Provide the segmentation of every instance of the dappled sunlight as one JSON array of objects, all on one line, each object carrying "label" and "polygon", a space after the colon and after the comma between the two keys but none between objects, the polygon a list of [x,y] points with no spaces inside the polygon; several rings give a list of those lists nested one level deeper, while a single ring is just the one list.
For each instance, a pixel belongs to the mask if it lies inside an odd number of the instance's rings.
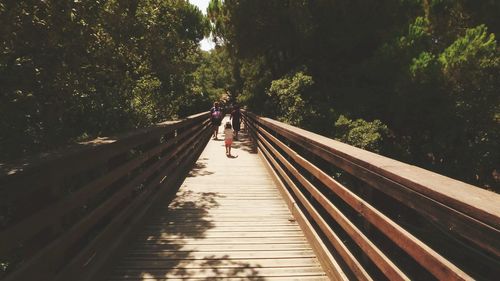
[{"label": "dappled sunlight", "polygon": [[251,154],[256,154],[257,152],[257,147],[248,134],[247,130],[243,129],[245,130],[240,131],[238,140],[235,140],[232,145],[232,149],[236,151],[241,150],[245,152],[247,152]]},{"label": "dappled sunlight", "polygon": [[145,272],[140,274],[142,275],[141,276],[142,280],[153,281],[158,281],[152,274]]},{"label": "dappled sunlight", "polygon": [[[188,190],[186,191],[182,191],[178,196],[169,206],[170,209],[186,209],[189,207],[202,207],[205,209],[213,208],[219,206],[219,203],[217,202],[217,198],[222,198],[226,197],[218,192],[195,192]],[[187,202],[181,199],[186,196],[190,197],[194,201]]]},{"label": "dappled sunlight", "polygon": [[261,281],[266,280],[264,276],[261,276],[260,271],[262,267],[258,263],[245,262],[231,259],[228,255],[218,256],[211,255],[203,258],[203,259],[192,264],[181,263],[176,267],[167,272],[155,269],[156,270],[138,272],[136,276],[132,273],[122,277],[131,278],[139,278],[145,281],[156,281],[181,278],[186,279],[196,278],[197,279],[203,278],[203,280],[219,280],[222,278],[241,278],[241,280],[248,280]]},{"label": "dappled sunlight", "polygon": [[251,280],[262,281],[273,277],[297,280],[304,276],[316,278],[310,280],[326,280],[325,275],[299,227],[288,220],[290,213],[266,170],[261,163],[254,145],[244,130],[233,144],[232,154],[240,156],[229,160],[224,153],[224,142],[211,140],[171,200],[158,203],[154,208],[155,212],[145,224],[111,273],[112,279],[149,280],[161,281],[174,279],[191,280],[220,280],[228,278],[235,280]]},{"label": "dappled sunlight", "polygon": [[40,169],[43,164],[43,166],[54,165],[50,161],[56,162],[71,156],[78,158],[88,153],[88,149],[103,145],[111,144],[117,142],[118,139],[106,137],[99,137],[88,141],[75,143],[71,145],[49,151],[18,158],[12,161],[4,163],[0,163],[0,173],[10,176],[26,171]]},{"label": "dappled sunlight", "polygon": [[108,137],[99,137],[92,140],[81,142],[79,142],[79,144],[84,145],[95,145],[108,144],[113,143],[117,141],[117,139],[113,139]]},{"label": "dappled sunlight", "polygon": [[228,255],[219,256],[211,255],[204,258],[205,262],[201,264],[203,269],[201,271],[205,273],[207,280],[217,280],[222,277],[229,278],[243,278],[246,280],[265,280],[264,277],[259,276],[259,268],[261,268],[261,265],[253,263],[236,261],[231,260],[231,257]]},{"label": "dappled sunlight", "polygon": [[204,159],[199,159],[195,164],[192,169],[189,173],[187,177],[206,176],[214,174],[215,172],[207,170],[208,159],[206,158]]},{"label": "dappled sunlight", "polygon": [[3,44],[0,66],[0,280],[108,280],[114,281],[237,280],[498,280],[500,275],[500,55],[500,1],[301,1],[265,0],[6,1],[0,0],[0,34]]}]

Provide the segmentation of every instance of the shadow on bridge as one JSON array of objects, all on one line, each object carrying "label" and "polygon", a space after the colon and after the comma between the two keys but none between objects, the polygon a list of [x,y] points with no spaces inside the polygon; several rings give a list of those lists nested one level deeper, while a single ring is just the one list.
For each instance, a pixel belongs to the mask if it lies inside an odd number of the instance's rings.
[{"label": "shadow on bridge", "polygon": [[257,154],[258,150],[256,143],[252,141],[248,134],[247,130],[243,130],[245,131],[240,132],[239,137],[240,135],[239,140],[234,142],[232,146],[233,149],[240,149],[251,154]]},{"label": "shadow on bridge", "polygon": [[[225,278],[252,280],[326,280],[327,276],[341,280],[360,279],[491,280],[500,274],[499,225],[499,195],[407,164],[362,150],[271,119],[244,112],[245,130],[233,145],[234,158],[225,157],[223,141],[209,141],[212,129],[208,113],[201,113],[176,121],[168,121],[106,140],[96,140],[95,144],[36,161],[32,165],[10,170],[0,176],[0,265],[6,267],[4,281],[31,280],[71,280],[80,277],[84,280],[179,280],[194,279],[213,280]],[[250,131],[258,148],[248,137]]]},{"label": "shadow on bridge", "polygon": [[[219,280],[223,278],[240,278],[246,280],[265,280],[260,273],[261,265],[243,260],[241,256],[233,256],[227,252],[238,248],[234,237],[225,237],[225,231],[237,218],[221,205],[230,200],[235,200],[226,191],[233,187],[227,181],[221,180],[220,184],[214,184],[213,180],[220,180],[224,175],[225,168],[220,166],[219,153],[223,158],[224,142],[210,141],[208,149],[213,152],[207,156],[200,156],[187,176],[186,180],[177,190],[173,190],[165,200],[154,207],[146,217],[148,217],[121,250],[117,252],[114,259],[120,260],[100,275],[106,278],[102,280],[161,280],[190,279]],[[238,153],[256,154],[257,150],[252,141],[245,134],[241,134],[240,140],[234,143],[233,148]],[[209,185],[204,184],[204,178],[212,183],[213,192]],[[221,221],[216,217],[219,213],[224,217]],[[217,232],[216,227],[223,229]]]}]

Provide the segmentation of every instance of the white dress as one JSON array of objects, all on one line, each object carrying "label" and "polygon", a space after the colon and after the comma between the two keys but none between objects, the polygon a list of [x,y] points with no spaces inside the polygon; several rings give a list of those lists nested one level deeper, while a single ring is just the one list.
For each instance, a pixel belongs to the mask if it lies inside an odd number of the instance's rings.
[{"label": "white dress", "polygon": [[232,129],[230,129],[226,128],[225,130],[224,128],[225,142],[228,143],[232,143],[233,139],[233,133]]}]

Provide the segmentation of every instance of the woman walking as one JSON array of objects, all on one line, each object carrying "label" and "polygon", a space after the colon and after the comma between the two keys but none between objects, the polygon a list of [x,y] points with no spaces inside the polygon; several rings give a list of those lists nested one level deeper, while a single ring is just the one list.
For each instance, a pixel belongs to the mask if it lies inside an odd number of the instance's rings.
[{"label": "woman walking", "polygon": [[210,110],[211,117],[211,121],[213,128],[213,139],[215,140],[219,139],[217,137],[218,133],[218,129],[221,124],[222,118],[223,116],[222,111],[219,105],[219,102],[214,102],[214,104],[212,108]]},{"label": "woman walking", "polygon": [[241,118],[241,114],[240,109],[238,105],[234,105],[233,109],[230,115],[230,120],[232,120],[232,125],[234,133],[234,140],[238,140],[238,133],[240,130]]}]

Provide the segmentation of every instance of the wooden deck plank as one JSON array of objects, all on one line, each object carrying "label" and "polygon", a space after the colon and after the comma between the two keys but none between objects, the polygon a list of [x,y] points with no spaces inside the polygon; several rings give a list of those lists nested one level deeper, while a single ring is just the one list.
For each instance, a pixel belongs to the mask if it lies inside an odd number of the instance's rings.
[{"label": "wooden deck plank", "polygon": [[270,221],[255,221],[251,222],[247,221],[219,221],[215,222],[197,221],[199,222],[193,221],[189,222],[183,221],[176,222],[174,221],[152,224],[147,225],[145,228],[171,227],[176,226],[182,227],[183,226],[188,226],[192,227],[194,225],[200,225],[210,223],[214,227],[257,227],[278,226],[276,227],[285,226],[290,226],[290,223],[285,223],[280,220],[274,220]]},{"label": "wooden deck plank", "polygon": [[107,279],[113,281],[117,280],[138,281],[169,281],[202,280],[225,280],[229,281],[238,280],[238,281],[245,280],[255,280],[278,281],[319,281],[330,280],[323,276],[284,276],[280,276],[276,277],[272,276],[260,276],[258,272],[242,277],[224,277],[219,274],[216,276],[189,277],[181,278],[150,278],[146,275],[145,277],[128,279],[118,278],[120,279]]},{"label": "wooden deck plank", "polygon": [[242,142],[236,142],[233,152],[238,158],[227,158],[224,154],[224,145],[222,141],[211,140],[178,191],[175,199],[170,202],[160,203],[152,209],[147,221],[126,246],[119,258],[99,276],[104,280],[246,280],[328,280],[302,231],[292,216],[275,185],[273,179],[255,152],[249,139],[242,135]]},{"label": "wooden deck plank", "polygon": [[116,265],[114,269],[124,271],[132,269],[141,269],[145,271],[161,269],[196,268],[203,268],[207,269],[206,264],[209,263],[212,265],[208,268],[216,268],[239,267],[244,264],[246,266],[260,266],[261,268],[272,267],[284,267],[288,268],[299,267],[318,266],[318,262],[310,258],[293,258],[271,259],[255,259],[251,260],[245,259],[230,259],[226,257],[221,257],[217,259],[209,258],[202,260],[179,260],[145,261],[122,261]]},{"label": "wooden deck plank", "polygon": [[177,245],[165,244],[166,245],[151,244],[147,245],[143,244],[133,246],[130,252],[139,251],[168,251],[172,250],[183,251],[196,251],[200,252],[213,251],[258,251],[281,250],[306,250],[310,249],[309,244],[305,243],[297,243],[275,244],[243,244],[239,243],[235,244],[206,244],[196,245],[188,244],[181,247]]},{"label": "wooden deck plank", "polygon": [[322,271],[321,267],[306,267],[284,268],[271,268],[249,267],[245,267],[243,268],[216,268],[202,271],[203,268],[182,269],[182,274],[175,272],[166,272],[163,270],[150,271],[146,273],[140,270],[132,271],[128,271],[124,273],[120,272],[112,275],[110,279],[113,280],[128,280],[132,279],[143,278],[143,280],[163,278],[164,279],[178,278],[180,275],[186,278],[203,278],[218,277],[216,278],[225,277],[236,277],[247,278],[258,274],[259,277],[290,277],[313,276],[322,276]]},{"label": "wooden deck plank", "polygon": [[250,259],[283,258],[292,258],[313,257],[315,256],[312,250],[290,251],[278,251],[263,251],[249,252],[247,251],[243,252],[239,251],[207,252],[178,251],[174,252],[173,251],[167,252],[154,252],[152,251],[140,253],[132,252],[127,253],[127,255],[123,260],[176,260],[180,259],[191,260],[204,260],[209,257],[213,256],[220,257],[229,256],[236,259]]},{"label": "wooden deck plank", "polygon": [[[206,231],[205,234],[211,233],[228,232],[243,232],[247,233],[252,232],[259,232],[263,233],[272,232],[276,233],[295,232],[299,232],[302,230],[296,225],[283,225],[279,226],[270,224],[266,225],[258,225],[254,226],[250,224],[246,225],[232,226],[221,226],[213,227],[214,225],[210,224],[213,228]],[[191,224],[177,224],[166,226],[150,226],[142,228],[144,234],[154,235],[159,232],[163,232],[161,237],[166,237],[165,233],[173,233],[171,234],[179,233],[184,234],[191,233],[193,228],[197,228],[201,227],[208,226],[208,224],[202,223],[195,223]],[[209,236],[203,235],[207,237]]]},{"label": "wooden deck plank", "polygon": [[198,239],[194,238],[171,239],[149,240],[141,240],[134,243],[140,243],[146,245],[161,245],[170,244],[179,245],[179,243],[183,243],[182,245],[186,244],[189,240],[189,244],[195,245],[206,244],[210,244],[212,245],[217,244],[221,245],[232,244],[271,244],[294,243],[308,241],[303,237],[251,237],[243,237],[236,240],[229,240],[225,238]]}]

